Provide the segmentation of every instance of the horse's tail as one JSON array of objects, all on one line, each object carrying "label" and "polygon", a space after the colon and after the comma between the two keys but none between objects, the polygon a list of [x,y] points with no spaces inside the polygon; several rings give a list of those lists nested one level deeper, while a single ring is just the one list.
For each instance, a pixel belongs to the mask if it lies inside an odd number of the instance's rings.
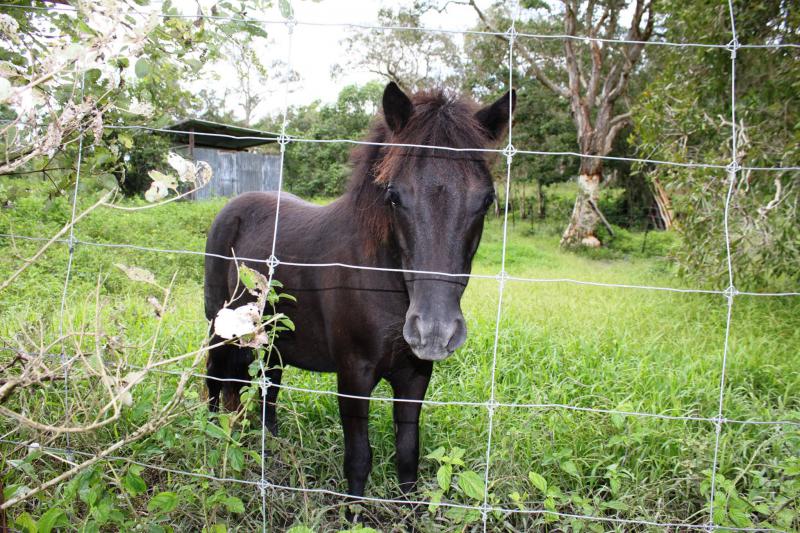
[{"label": "horse's tail", "polygon": [[[223,209],[216,217],[208,233],[205,250],[207,255],[205,257],[205,275],[204,286],[205,314],[208,321],[213,321],[218,313],[232,297],[229,287],[229,274],[232,263],[233,251],[238,237],[240,217],[227,209]],[[225,381],[232,379],[245,381],[249,379],[247,371],[251,356],[250,351],[230,344],[224,344],[209,350],[206,369],[209,407],[212,411],[218,411],[221,399],[227,410],[236,411],[239,406],[239,392],[242,386],[241,381]],[[225,341],[220,336],[211,335],[210,345],[215,345]]]},{"label": "horse's tail", "polygon": [[217,216],[212,224],[208,234],[205,248],[206,254],[214,254],[205,256],[205,278],[204,285],[205,315],[208,320],[213,320],[219,310],[223,308],[226,302],[231,296],[229,292],[228,278],[232,260],[226,257],[232,257],[232,251],[238,235],[240,220],[239,215],[229,214],[224,208]]}]

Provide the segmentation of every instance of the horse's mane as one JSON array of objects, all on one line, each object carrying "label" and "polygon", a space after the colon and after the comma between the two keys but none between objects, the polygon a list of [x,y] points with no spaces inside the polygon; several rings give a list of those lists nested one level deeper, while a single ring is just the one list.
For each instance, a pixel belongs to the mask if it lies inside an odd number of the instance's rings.
[{"label": "horse's mane", "polygon": [[353,149],[350,156],[352,171],[346,194],[368,236],[372,238],[375,245],[387,239],[391,228],[391,219],[389,211],[385,204],[385,188],[392,176],[408,165],[409,157],[435,157],[466,161],[484,157],[484,153],[467,151],[460,152],[401,146],[383,146],[382,143],[393,143],[461,148],[482,148],[489,142],[487,133],[475,117],[477,107],[474,102],[456,96],[442,89],[416,93],[411,98],[414,110],[406,125],[397,133],[390,132],[382,113],[373,119],[365,142],[382,144],[362,144]]}]

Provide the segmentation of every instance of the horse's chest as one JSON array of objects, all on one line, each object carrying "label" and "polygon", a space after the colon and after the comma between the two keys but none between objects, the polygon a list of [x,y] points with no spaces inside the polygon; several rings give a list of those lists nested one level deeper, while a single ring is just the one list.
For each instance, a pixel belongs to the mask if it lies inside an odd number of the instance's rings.
[{"label": "horse's chest", "polygon": [[305,284],[305,288],[293,290],[288,284],[283,291],[296,297],[296,302],[288,303],[279,309],[290,317],[295,325],[295,331],[284,335],[278,344],[285,362],[306,369],[320,371],[335,371],[342,358],[358,357],[376,361],[383,360],[392,353],[397,342],[402,342],[402,327],[407,306],[405,294],[398,291],[332,283],[325,286]]}]

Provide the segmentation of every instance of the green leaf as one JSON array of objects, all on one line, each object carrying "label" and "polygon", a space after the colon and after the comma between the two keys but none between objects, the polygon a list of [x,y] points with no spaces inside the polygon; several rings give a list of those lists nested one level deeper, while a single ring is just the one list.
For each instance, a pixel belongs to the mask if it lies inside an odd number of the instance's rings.
[{"label": "green leaf", "polygon": [[229,512],[234,513],[244,513],[245,509],[243,501],[237,497],[231,496],[227,496],[223,501],[224,506]]},{"label": "green leaf", "polygon": [[36,522],[28,512],[24,512],[16,518],[14,522],[17,527],[22,529],[30,533],[37,533],[38,528]]},{"label": "green leaf", "polygon": [[736,527],[747,528],[753,526],[753,523],[750,518],[748,513],[744,510],[739,508],[732,508],[727,511],[730,519]]},{"label": "green leaf", "polygon": [[466,513],[466,509],[458,507],[450,507],[445,513],[445,517],[452,521],[456,523],[460,523],[464,521]]},{"label": "green leaf", "polygon": [[484,496],[484,483],[482,478],[478,474],[473,471],[466,471],[459,474],[458,484],[462,491],[469,497],[475,500],[483,500]]},{"label": "green leaf", "polygon": [[304,525],[295,525],[286,531],[286,533],[314,533],[314,531],[310,528]]},{"label": "green leaf", "polygon": [[425,456],[428,459],[433,459],[439,461],[445,454],[445,449],[446,448],[442,447],[437,448],[437,449]]},{"label": "green leaf", "polygon": [[448,491],[451,485],[452,473],[452,466],[449,464],[445,464],[440,466],[438,470],[436,475],[438,483],[442,490],[446,492]]},{"label": "green leaf", "polygon": [[116,177],[110,173],[104,173],[99,175],[97,179],[99,184],[105,189],[111,190],[117,188],[118,184]]},{"label": "green leaf", "polygon": [[534,487],[535,487],[542,492],[546,494],[547,490],[547,482],[545,478],[539,474],[535,472],[529,472],[528,476],[530,480]]},{"label": "green leaf", "polygon": [[204,429],[206,434],[212,437],[216,437],[224,441],[230,440],[230,436],[221,428],[213,423],[208,423]]},{"label": "green leaf", "polygon": [[256,281],[254,273],[251,269],[243,265],[239,267],[239,275],[240,281],[244,284],[247,289],[251,290],[255,289],[256,285]]},{"label": "green leaf", "polygon": [[147,505],[147,512],[167,513],[171,512],[177,507],[179,500],[178,495],[173,492],[161,492],[151,498]]},{"label": "green leaf", "polygon": [[244,455],[241,449],[234,446],[229,446],[227,455],[229,463],[232,469],[237,472],[241,472],[244,466]]},{"label": "green leaf", "polygon": [[117,137],[119,143],[124,147],[129,150],[133,148],[134,144],[133,138],[127,134],[121,133]]},{"label": "green leaf", "polygon": [[146,77],[150,72],[150,64],[148,60],[144,58],[140,58],[135,65],[135,72],[137,77],[142,78]]},{"label": "green leaf", "polygon": [[560,465],[561,469],[565,472],[571,475],[576,477],[580,477],[577,467],[573,461],[569,460],[563,461]]},{"label": "green leaf", "polygon": [[134,496],[145,492],[147,488],[146,484],[142,478],[136,474],[128,472],[123,479],[123,486],[127,491],[129,493]]},{"label": "green leaf", "polygon": [[438,508],[442,498],[443,494],[441,490],[437,490],[429,493],[430,498],[430,502],[428,508],[429,513],[434,514]]},{"label": "green leaf", "polygon": [[38,533],[49,533],[56,527],[63,527],[68,525],[65,512],[61,509],[57,508],[51,508],[41,516],[38,522]]},{"label": "green leaf", "polygon": [[616,500],[610,500],[612,501],[603,502],[601,505],[602,508],[612,509],[620,511],[625,511],[629,509],[629,506],[623,502]]},{"label": "green leaf", "polygon": [[280,12],[283,17],[287,19],[293,18],[293,9],[289,0],[279,0],[279,4]]}]

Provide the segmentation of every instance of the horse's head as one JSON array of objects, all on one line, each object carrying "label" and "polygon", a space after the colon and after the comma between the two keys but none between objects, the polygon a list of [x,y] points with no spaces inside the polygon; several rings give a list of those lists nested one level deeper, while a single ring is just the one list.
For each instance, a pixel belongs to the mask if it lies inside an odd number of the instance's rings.
[{"label": "horse's head", "polygon": [[[484,217],[496,198],[486,152],[479,151],[494,145],[506,130],[516,97],[507,93],[491,105],[481,108],[464,101],[450,98],[439,93],[418,95],[411,100],[395,83],[389,83],[383,93],[383,115],[389,131],[388,139],[391,143],[451,147],[463,151],[397,146],[388,149],[377,170],[376,181],[385,188],[385,201],[391,213],[391,236],[398,250],[402,268],[407,270],[456,274],[468,274],[482,234]],[[402,334],[417,358],[434,361],[445,359],[465,342],[467,330],[459,303],[469,278],[426,273],[411,272],[404,274],[410,301]]]}]

